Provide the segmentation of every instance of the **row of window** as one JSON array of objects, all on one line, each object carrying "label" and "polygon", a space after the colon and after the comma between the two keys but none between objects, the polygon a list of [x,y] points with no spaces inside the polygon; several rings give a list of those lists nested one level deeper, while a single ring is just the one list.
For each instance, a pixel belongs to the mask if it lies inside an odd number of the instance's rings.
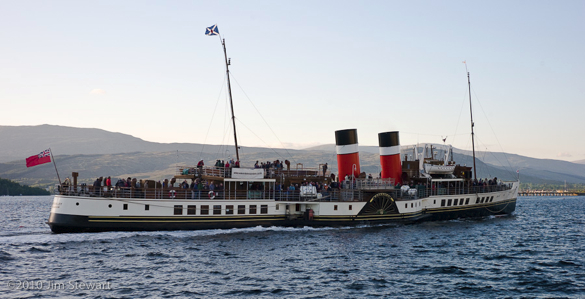
[{"label": "row of window", "polygon": [[[213,205],[210,210],[210,205],[201,205],[199,208],[199,215],[210,215],[210,211],[214,215],[222,215],[222,211],[225,211],[225,215],[233,215],[236,211],[234,208],[234,205],[226,205],[224,210],[223,205]],[[248,214],[257,214],[257,205],[250,205],[246,208],[246,205],[238,205],[237,208],[237,214],[246,214],[246,210],[248,211]],[[184,210],[183,205],[174,205],[174,215],[183,215]],[[187,215],[196,215],[197,207],[196,205],[187,205]],[[268,214],[268,205],[260,205],[260,214]],[[148,204],[145,208],[145,210],[148,210]],[[276,209],[278,210],[278,205],[276,205]]]},{"label": "row of window", "polygon": [[[334,210],[337,211],[338,209],[338,205],[334,205]],[[352,210],[352,205],[349,205],[348,208],[348,210]],[[298,209],[297,210],[298,212]]]},{"label": "row of window", "polygon": [[[470,200],[470,198],[463,198],[459,199],[442,199],[441,202],[441,207],[447,206],[468,205]],[[476,204],[480,203],[484,203],[492,202],[494,198],[493,196],[489,197],[490,196],[486,197],[476,198]]]},{"label": "row of window", "polygon": [[[421,205],[421,202],[417,202],[415,203],[411,203],[411,208],[417,207]],[[405,206],[405,208],[408,208],[408,203],[406,203]]]}]

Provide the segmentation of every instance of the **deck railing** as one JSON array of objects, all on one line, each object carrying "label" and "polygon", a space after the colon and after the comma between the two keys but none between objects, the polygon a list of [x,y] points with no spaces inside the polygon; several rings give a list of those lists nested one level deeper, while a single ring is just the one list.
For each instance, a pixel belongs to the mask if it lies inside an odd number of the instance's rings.
[{"label": "deck railing", "polygon": [[[203,176],[209,176],[225,178],[231,178],[231,175],[233,167],[228,167],[206,166],[201,167],[185,166],[176,166],[176,175],[180,176],[182,175],[186,175],[198,177]],[[328,171],[323,176],[323,171],[317,168],[298,168],[291,168],[290,170],[277,168],[259,168],[264,170],[264,178],[272,178],[277,179],[282,177],[283,175],[287,177],[313,177],[324,176],[329,177],[332,172]]]},{"label": "deck railing", "polygon": [[82,185],[76,187],[70,186],[64,186],[58,187],[59,193],[63,195],[90,197],[123,198],[148,199],[183,199],[190,200],[213,199],[240,200],[269,200],[273,199],[279,201],[364,201],[364,193],[378,190],[389,194],[396,200],[404,199],[423,198],[438,195],[460,195],[477,194],[508,190],[512,188],[512,183],[487,186],[477,186],[443,187],[433,188],[420,185],[407,189],[393,186],[392,181],[372,180],[356,180],[353,184],[349,182],[343,182],[340,188],[335,188],[330,191],[324,190],[308,194],[299,190],[275,190],[271,189],[261,190],[235,191],[227,189],[217,189],[212,190],[206,189],[200,190],[196,189],[168,188],[137,188],[115,187],[97,187]]}]

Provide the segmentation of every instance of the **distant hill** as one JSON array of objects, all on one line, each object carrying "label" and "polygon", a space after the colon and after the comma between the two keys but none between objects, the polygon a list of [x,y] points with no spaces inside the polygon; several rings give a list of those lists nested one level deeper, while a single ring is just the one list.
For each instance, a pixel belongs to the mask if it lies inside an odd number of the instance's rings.
[{"label": "distant hill", "polygon": [[[6,162],[20,160],[24,162],[25,158],[48,148],[52,149],[54,155],[72,155],[83,154],[87,155],[98,154],[113,154],[137,152],[156,152],[185,151],[200,152],[204,145],[192,143],[160,143],[150,142],[125,134],[90,128],[79,128],[50,125],[41,125],[37,126],[0,126],[0,158],[0,162]],[[205,145],[206,153],[221,152],[225,151],[221,145]],[[248,147],[242,147],[242,152],[256,152],[271,151],[273,149]]]},{"label": "distant hill", "polygon": [[[477,160],[485,163],[477,164],[478,172],[478,176],[487,176],[499,173],[498,177],[502,178],[505,173],[506,177],[512,178],[518,176],[514,171],[519,170],[521,182],[560,184],[565,181],[568,183],[585,183],[585,160],[581,161],[583,164],[558,160],[533,158],[512,154],[497,152],[478,152],[476,154]],[[472,165],[473,163],[471,151],[462,150],[454,148],[454,160],[463,165]],[[311,150],[327,152],[335,152],[335,144],[327,144],[309,148],[306,150]],[[363,146],[359,146],[360,153],[379,153],[379,148],[375,146]]]},{"label": "distant hill", "polygon": [[[496,167],[502,168],[513,169],[514,171],[519,170],[521,181],[524,181],[523,177],[527,175],[537,177],[551,181],[557,181],[571,183],[585,183],[585,164],[581,164],[559,160],[545,159],[540,159],[512,154],[497,152],[476,152],[476,156],[486,163]],[[471,155],[470,151],[456,150],[455,148],[454,152],[463,154],[469,157]]]},{"label": "distant hill", "polygon": [[[161,143],[149,142],[126,134],[109,132],[101,129],[90,129],[45,125],[39,126],[0,126],[0,169],[0,176],[28,185],[45,187],[56,183],[57,179],[53,166],[49,164],[26,168],[24,162],[25,158],[48,147],[53,149],[62,180],[70,175],[74,171],[80,173],[80,182],[91,183],[98,176],[111,176],[115,178],[128,177],[157,180],[171,177],[175,174],[177,165],[195,165],[199,159],[204,159],[207,165],[212,165],[216,159],[224,159],[225,147],[218,145],[208,145],[184,143]],[[556,184],[569,183],[585,183],[585,165],[562,161],[530,158],[512,154],[498,153],[487,154],[478,152],[477,169],[478,177],[496,177],[506,180],[516,179],[516,169],[520,169],[521,182]],[[257,161],[290,160],[292,167],[315,168],[324,163],[328,163],[330,171],[337,172],[336,163],[335,144],[327,144],[300,150],[293,150],[247,147],[242,147],[240,154],[243,167],[250,167]],[[380,173],[379,158],[379,150],[377,146],[360,146],[360,157],[361,171],[374,174]],[[455,161],[463,165],[473,165],[470,152],[454,149]]]},{"label": "distant hill", "polygon": [[585,164],[585,160],[580,160],[576,161],[571,162],[573,163],[580,164]]},{"label": "distant hill", "polygon": [[32,187],[24,185],[14,182],[10,180],[0,178],[0,195],[13,195],[11,196],[18,195],[51,195],[47,190],[40,188]]}]

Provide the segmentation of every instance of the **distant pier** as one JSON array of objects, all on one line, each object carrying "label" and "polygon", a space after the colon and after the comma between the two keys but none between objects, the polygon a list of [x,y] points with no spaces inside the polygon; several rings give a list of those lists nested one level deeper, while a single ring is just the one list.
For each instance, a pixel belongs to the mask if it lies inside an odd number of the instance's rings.
[{"label": "distant pier", "polygon": [[585,193],[581,192],[571,191],[557,191],[535,190],[531,190],[529,191],[522,191],[517,194],[520,196],[581,196],[585,195]]}]

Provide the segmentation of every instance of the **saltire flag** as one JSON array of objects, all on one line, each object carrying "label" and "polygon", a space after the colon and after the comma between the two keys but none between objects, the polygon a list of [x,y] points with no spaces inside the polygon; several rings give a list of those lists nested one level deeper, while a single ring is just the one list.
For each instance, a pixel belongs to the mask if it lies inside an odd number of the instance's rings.
[{"label": "saltire flag", "polygon": [[219,31],[217,25],[212,25],[214,26],[207,27],[206,30],[205,35],[211,36],[218,35],[219,35]]},{"label": "saltire flag", "polygon": [[37,155],[32,156],[26,159],[26,167],[30,167],[51,162],[51,154],[50,149],[46,149],[48,150],[43,151]]}]

